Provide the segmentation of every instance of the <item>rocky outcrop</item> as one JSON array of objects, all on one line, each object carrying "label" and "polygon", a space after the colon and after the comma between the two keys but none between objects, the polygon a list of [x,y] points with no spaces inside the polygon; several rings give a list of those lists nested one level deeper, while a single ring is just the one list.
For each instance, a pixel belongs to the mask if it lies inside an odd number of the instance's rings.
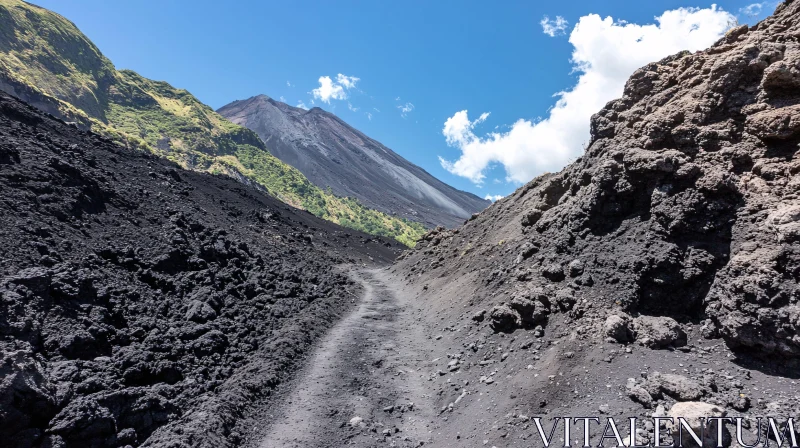
[{"label": "rocky outcrop", "polygon": [[[471,300],[487,308],[511,299],[518,289],[544,288],[554,304],[558,298],[573,297],[574,307],[550,306],[569,323],[588,316],[586,332],[596,328],[599,336],[626,343],[634,337],[649,347],[678,347],[687,343],[681,324],[704,321],[704,337],[722,336],[731,348],[750,349],[753,354],[794,358],[800,356],[800,166],[796,156],[800,147],[800,80],[800,1],[779,4],[775,15],[752,27],[736,27],[709,49],[692,54],[683,52],[638,69],[628,81],[622,97],[609,103],[591,119],[591,141],[583,157],[559,173],[542,175],[449,234],[433,246],[425,242],[399,266],[416,275],[433,259],[439,260],[426,276],[459,279],[478,271]],[[632,317],[607,320],[609,314]]]},{"label": "rocky outcrop", "polygon": [[474,213],[483,210],[490,202],[445,184],[375,140],[354,129],[338,117],[319,108],[309,110],[293,107],[263,95],[233,102],[217,110],[222,116],[257,133],[266,144],[272,154],[300,171],[313,183],[322,188],[329,188],[338,196],[355,197],[370,208],[423,223],[428,227],[440,226],[454,227],[461,224]]}]

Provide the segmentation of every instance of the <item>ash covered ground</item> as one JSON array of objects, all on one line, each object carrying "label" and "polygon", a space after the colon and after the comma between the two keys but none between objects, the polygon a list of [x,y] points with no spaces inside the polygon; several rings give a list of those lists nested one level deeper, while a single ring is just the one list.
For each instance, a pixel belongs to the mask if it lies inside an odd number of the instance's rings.
[{"label": "ash covered ground", "polygon": [[236,443],[237,435],[230,432],[234,422],[286,378],[311,345],[358,295],[360,290],[338,265],[389,264],[399,244],[347,230],[288,206],[232,179],[183,171],[171,163],[140,152],[131,151],[57,121],[4,94],[0,96],[0,352],[0,436],[5,446],[222,446]]},{"label": "ash covered ground", "polygon": [[[800,397],[800,176],[800,1],[787,1],[759,25],[735,27],[707,51],[675,55],[641,68],[629,79],[623,95],[592,117],[592,141],[583,157],[559,173],[542,175],[456,229],[435,229],[391,265],[396,245],[336,228],[228,179],[183,172],[166,162],[128,151],[50,119],[8,97],[0,97],[0,204],[3,208],[0,322],[3,361],[0,388],[1,435],[14,446],[97,446],[410,447],[541,446],[532,419],[569,416],[640,417],[638,443],[655,443],[652,417],[725,417],[798,417]],[[744,428],[747,444],[757,439],[754,424]]]}]

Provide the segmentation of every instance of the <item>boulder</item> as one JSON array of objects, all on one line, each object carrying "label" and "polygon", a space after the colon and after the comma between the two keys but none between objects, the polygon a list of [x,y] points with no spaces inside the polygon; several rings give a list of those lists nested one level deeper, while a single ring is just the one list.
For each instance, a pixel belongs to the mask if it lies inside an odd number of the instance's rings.
[{"label": "boulder", "polygon": [[653,401],[651,395],[643,388],[636,385],[629,387],[627,391],[628,395],[632,400],[641,404],[648,409],[652,407]]},{"label": "boulder", "polygon": [[45,296],[49,290],[52,280],[52,273],[42,268],[29,268],[21,270],[14,275],[3,280],[3,283],[16,284],[25,286],[39,296]]},{"label": "boulder", "polygon": [[627,342],[631,341],[632,337],[630,326],[630,318],[626,315],[611,314],[607,317],[604,326],[604,334],[608,337],[612,338],[618,342]]},{"label": "boulder", "polygon": [[491,323],[492,328],[496,331],[512,331],[522,325],[522,319],[519,313],[506,304],[502,304],[493,307],[490,313]]},{"label": "boulder", "polygon": [[363,418],[359,417],[360,416],[356,416],[352,418],[351,418],[348,423],[351,427],[356,427],[363,426]]},{"label": "boulder", "polygon": [[526,242],[521,246],[519,254],[517,259],[519,263],[520,262],[530,257],[538,251],[538,247],[530,242]]},{"label": "boulder", "polygon": [[704,395],[703,387],[697,382],[684,376],[675,374],[663,374],[656,372],[648,376],[648,380],[645,384],[645,388],[653,395],[664,393],[679,401],[685,401],[696,400]]},{"label": "boulder", "polygon": [[770,109],[748,116],[745,123],[745,131],[763,140],[783,140],[791,138],[800,132],[800,105],[795,105],[774,109]]},{"label": "boulder", "polygon": [[551,281],[557,282],[563,280],[565,277],[563,266],[559,263],[551,263],[542,267],[541,271],[541,275],[545,278]]},{"label": "boulder", "polygon": [[88,446],[102,446],[109,437],[116,435],[116,422],[112,412],[92,397],[80,397],[73,400],[52,419],[49,431],[67,440],[84,442]]},{"label": "boulder", "polygon": [[546,318],[547,313],[547,309],[541,302],[531,299],[529,294],[516,294],[508,305],[518,313],[523,324],[532,325],[542,321]]},{"label": "boulder", "polygon": [[[690,435],[680,425],[678,418],[683,418],[694,432],[699,436],[705,424],[703,446],[718,446],[716,441],[717,435],[716,424],[706,425],[706,419],[710,417],[724,417],[728,414],[725,409],[719,406],[704,402],[694,401],[688,402],[676,403],[669,411],[667,416],[674,419],[672,423],[667,422],[667,426],[672,433],[677,445],[678,431],[682,431],[683,447],[697,446]],[[727,429],[723,429],[723,446],[730,446],[731,437]]]},{"label": "boulder", "polygon": [[521,225],[524,227],[532,226],[540,219],[543,213],[540,209],[533,209],[532,210],[524,214],[521,220]]},{"label": "boulder", "polygon": [[214,353],[221,352],[228,346],[228,339],[221,331],[213,330],[204,334],[192,343],[191,346],[196,356],[201,357],[210,355]]},{"label": "boulder", "polygon": [[634,333],[636,341],[645,346],[652,348],[663,348],[671,346],[678,347],[683,346],[687,344],[687,336],[679,324],[674,319],[667,317],[645,316],[641,316],[634,319],[633,324]]},{"label": "boulder", "polygon": [[555,302],[558,307],[561,311],[567,311],[571,310],[577,301],[575,297],[574,292],[570,289],[565,289],[558,290],[555,297]]}]

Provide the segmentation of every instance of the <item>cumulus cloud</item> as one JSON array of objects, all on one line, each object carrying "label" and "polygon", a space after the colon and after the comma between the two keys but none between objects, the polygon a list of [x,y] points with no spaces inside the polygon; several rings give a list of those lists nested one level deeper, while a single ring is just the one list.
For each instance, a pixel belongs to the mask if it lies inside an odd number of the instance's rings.
[{"label": "cumulus cloud", "polygon": [[489,200],[493,202],[495,202],[503,198],[505,196],[501,195],[491,195],[487,194],[484,198],[484,199]]},{"label": "cumulus cloud", "polygon": [[470,122],[467,109],[457,112],[445,122],[443,132],[448,144],[460,150],[461,154],[457,160],[449,161],[440,157],[441,165],[451,173],[468,178],[478,185],[485,179],[484,171],[494,163],[503,164],[508,181],[524,183],[543,172],[557,171],[582,154],[583,146],[589,142],[589,118],[609,101],[621,96],[625,82],[637,68],[683,50],[695,51],[708,47],[725,33],[735,21],[735,17],[713,5],[707,9],[683,8],[667,11],[655,18],[656,24],[641,25],[615,21],[610,17],[603,18],[595,14],[582,17],[572,31],[568,40],[574,47],[571,60],[575,71],[580,74],[574,87],[556,94],[558,99],[546,118],[534,121],[519,119],[506,132],[493,132],[483,136],[476,135],[475,127],[485,120],[484,115]]},{"label": "cumulus cloud", "polygon": [[279,98],[279,102],[280,101],[284,103],[286,103],[286,100],[284,96],[280,96]]},{"label": "cumulus cloud", "polygon": [[307,110],[309,109],[308,106],[305,105],[303,101],[299,101],[296,107],[301,108]]},{"label": "cumulus cloud", "polygon": [[294,87],[294,85],[290,83],[292,82],[288,81],[286,83],[287,87]]},{"label": "cumulus cloud", "polygon": [[396,106],[400,110],[402,118],[406,118],[408,113],[409,113],[414,110],[415,106],[412,103],[408,102],[407,103],[400,105]]},{"label": "cumulus cloud", "polygon": [[568,26],[568,21],[560,16],[556,16],[555,20],[550,20],[550,18],[545,15],[540,22],[544,33],[545,34],[551,37],[554,37],[558,35],[562,35],[566,34],[566,30]]},{"label": "cumulus cloud", "polygon": [[329,104],[331,100],[343,100],[348,98],[348,90],[355,88],[357,82],[360,81],[360,78],[338,74],[335,80],[328,76],[321,76],[318,80],[320,86],[312,90],[313,97]]}]

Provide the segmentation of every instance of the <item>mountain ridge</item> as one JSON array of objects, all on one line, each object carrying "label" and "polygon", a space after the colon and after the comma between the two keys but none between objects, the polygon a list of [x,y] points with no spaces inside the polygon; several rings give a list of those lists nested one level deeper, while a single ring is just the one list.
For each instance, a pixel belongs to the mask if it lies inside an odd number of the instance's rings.
[{"label": "mountain ridge", "polygon": [[314,186],[297,170],[275,158],[256,134],[225,119],[184,89],[175,88],[167,82],[150,80],[131,70],[117,70],[109,59],[69,20],[49,10],[18,0],[0,0],[0,89],[44,111],[86,130],[92,130],[107,136],[127,147],[151,151],[190,169],[229,175],[259,188],[289,204],[309,211],[315,215],[350,228],[392,238],[411,246],[424,229],[420,225],[370,209],[352,198],[336,196]]},{"label": "mountain ridge", "polygon": [[275,156],[298,169],[315,184],[322,188],[330,188],[334,194],[355,197],[370,207],[387,213],[422,222],[431,227],[441,225],[452,227],[459,225],[473,214],[488,206],[490,202],[473,194],[453,188],[407,160],[386,146],[356,129],[334,114],[317,107],[307,110],[291,106],[263,94],[229,103],[216,111],[223,116],[256,132],[270,147]]}]

